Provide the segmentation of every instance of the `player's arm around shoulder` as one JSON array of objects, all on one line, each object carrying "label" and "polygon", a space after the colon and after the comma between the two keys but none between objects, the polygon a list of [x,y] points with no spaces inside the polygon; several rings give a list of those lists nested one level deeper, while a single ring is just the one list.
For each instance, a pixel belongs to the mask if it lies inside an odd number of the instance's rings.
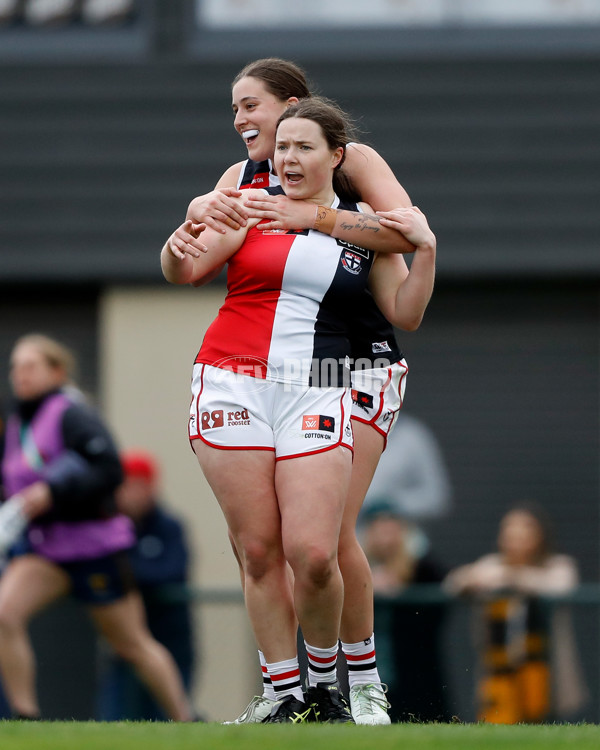
[{"label": "player's arm around shoulder", "polygon": [[235,200],[243,194],[237,187],[239,175],[243,162],[239,162],[228,168],[222,175],[214,189],[208,193],[196,197],[189,203],[186,218],[196,223],[205,223],[208,227],[222,232],[228,226],[234,229],[244,226],[248,217],[245,207]]},{"label": "player's arm around shoulder", "polygon": [[161,251],[161,266],[165,279],[171,283],[180,285],[185,284],[201,285],[216,275],[227,261],[242,245],[246,237],[248,229],[259,220],[249,222],[246,226],[235,229],[228,227],[221,231],[209,227],[204,223],[197,224],[188,218],[171,236]]},{"label": "player's arm around shoulder", "polygon": [[385,160],[375,149],[364,144],[352,143],[347,148],[343,169],[350,179],[364,201],[371,205],[375,211],[389,210],[399,207],[409,207],[412,202],[407,192],[402,186]]}]

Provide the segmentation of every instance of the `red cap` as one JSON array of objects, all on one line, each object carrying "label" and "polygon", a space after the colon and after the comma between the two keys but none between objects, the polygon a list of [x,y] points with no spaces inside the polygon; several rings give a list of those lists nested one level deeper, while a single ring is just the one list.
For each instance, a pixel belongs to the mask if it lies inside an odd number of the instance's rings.
[{"label": "red cap", "polygon": [[121,454],[121,461],[124,473],[126,477],[137,477],[146,479],[148,481],[153,481],[157,478],[158,472],[158,468],[156,460],[150,453],[140,450],[130,450]]}]

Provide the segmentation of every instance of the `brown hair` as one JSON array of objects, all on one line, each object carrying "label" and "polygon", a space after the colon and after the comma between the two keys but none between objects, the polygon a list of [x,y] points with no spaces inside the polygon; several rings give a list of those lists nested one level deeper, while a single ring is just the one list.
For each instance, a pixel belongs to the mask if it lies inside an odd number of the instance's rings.
[{"label": "brown hair", "polygon": [[334,170],[333,185],[336,194],[351,201],[360,201],[360,195],[350,179],[341,168],[346,157],[346,146],[356,139],[355,127],[348,114],[333,101],[324,97],[314,96],[289,106],[278,119],[277,127],[283,120],[296,117],[311,120],[318,124],[331,151],[341,147],[343,151],[342,158]]},{"label": "brown hair", "polygon": [[22,344],[34,346],[42,355],[50,367],[57,370],[62,370],[65,374],[64,384],[72,383],[76,374],[76,358],[70,349],[61,343],[50,337],[44,334],[36,333],[31,333],[23,336],[18,339],[13,347],[13,351]]},{"label": "brown hair", "polygon": [[304,71],[293,62],[278,58],[272,57],[257,60],[248,64],[237,74],[232,83],[232,87],[245,77],[252,77],[261,80],[268,91],[282,101],[295,97],[302,99],[311,97],[311,92]]}]

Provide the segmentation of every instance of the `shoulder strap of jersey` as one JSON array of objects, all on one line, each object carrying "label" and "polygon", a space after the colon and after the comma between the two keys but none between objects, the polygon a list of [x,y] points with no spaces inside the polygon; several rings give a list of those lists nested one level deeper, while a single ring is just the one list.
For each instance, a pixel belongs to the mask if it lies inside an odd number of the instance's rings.
[{"label": "shoulder strap of jersey", "polygon": [[237,187],[241,190],[252,188],[268,188],[270,184],[270,175],[271,165],[269,160],[258,162],[249,159],[242,163]]}]

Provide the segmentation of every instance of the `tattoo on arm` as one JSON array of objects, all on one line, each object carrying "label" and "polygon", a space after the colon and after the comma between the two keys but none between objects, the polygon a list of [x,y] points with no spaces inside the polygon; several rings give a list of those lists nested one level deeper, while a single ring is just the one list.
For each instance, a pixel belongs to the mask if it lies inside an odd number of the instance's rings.
[{"label": "tattoo on arm", "polygon": [[380,231],[381,227],[378,216],[366,214],[358,214],[350,212],[349,216],[352,220],[342,220],[339,226],[341,231],[351,231],[355,229],[362,231],[370,231],[375,233]]}]

